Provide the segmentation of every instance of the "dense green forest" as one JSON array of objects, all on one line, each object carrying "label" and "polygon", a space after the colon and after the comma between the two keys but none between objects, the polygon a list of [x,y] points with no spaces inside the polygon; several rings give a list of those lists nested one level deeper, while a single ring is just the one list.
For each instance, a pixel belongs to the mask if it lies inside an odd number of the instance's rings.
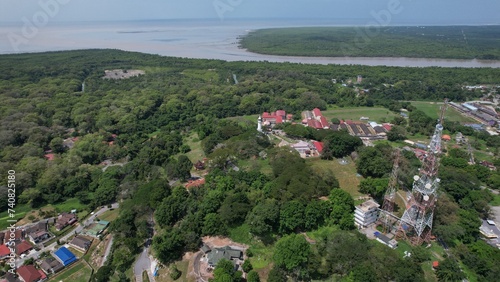
[{"label": "dense green forest", "polygon": [[[414,248],[418,254],[406,260],[395,251],[367,239],[354,230],[353,217],[354,200],[341,186],[331,171],[318,168],[288,150],[274,147],[272,141],[256,130],[256,121],[242,122],[226,118],[283,109],[299,118],[301,111],[332,106],[383,106],[395,111],[406,107],[410,113],[410,120],[395,118],[396,129],[391,138],[396,142],[410,132],[429,136],[436,121],[402,100],[441,100],[446,97],[456,101],[479,98],[481,93],[462,89],[463,84],[498,84],[500,69],[410,68],[290,64],[181,59],[112,50],[74,51],[0,56],[0,178],[6,179],[8,170],[15,169],[18,202],[35,208],[76,198],[90,209],[117,201],[121,202],[120,215],[110,226],[115,238],[109,264],[97,271],[94,281],[108,281],[109,275],[122,274],[131,267],[144,242],[153,235],[152,217],[156,224],[152,247],[157,258],[166,265],[181,258],[184,252],[198,250],[204,235],[233,235],[239,229],[265,247],[250,250],[250,254],[266,257],[272,266],[266,281],[330,279],[345,281],[425,281],[421,263],[430,259],[426,248]],[[440,274],[450,282],[450,273],[445,271],[457,267],[457,258],[483,281],[500,276],[500,269],[493,263],[500,254],[478,239],[479,216],[485,216],[484,204],[491,196],[487,191],[478,189],[480,184],[498,188],[499,174],[462,163],[463,151],[452,151],[443,164],[442,178],[447,180],[440,211],[436,216],[436,233],[456,249]],[[357,170],[365,179],[360,186],[361,191],[381,199],[392,164],[392,146],[385,143],[363,148],[361,140],[346,133],[287,125],[283,129],[286,134],[295,138],[312,138],[325,142],[325,160],[358,154]],[[196,136],[202,151],[209,159],[205,186],[187,190],[178,184],[190,177],[193,161],[185,155],[191,150],[186,141],[192,135]],[[420,164],[412,153],[403,156],[401,181],[408,187]],[[146,75],[119,80],[103,79],[104,70],[141,69]],[[234,169],[240,162],[258,159],[263,151],[270,168],[267,172],[257,163],[239,171]],[[221,266],[216,272],[215,281],[241,281],[241,273],[229,273]],[[370,88],[369,94],[359,94],[348,81],[359,75],[365,77],[360,87]],[[316,244],[310,245],[300,233],[317,230]],[[477,139],[498,147],[498,139],[476,134]],[[464,127],[455,123],[446,123],[447,130],[467,133]],[[123,164],[103,170],[100,164],[107,160]],[[72,147],[67,147],[66,138],[77,138]],[[53,161],[43,157],[49,152],[55,155]],[[2,199],[8,190],[2,185],[0,192]],[[8,208],[3,201],[0,212]],[[240,83],[234,84],[233,73]]]},{"label": "dense green forest", "polygon": [[375,25],[373,26],[347,27],[318,27],[296,28],[276,28],[253,31],[241,39],[241,46],[252,52],[264,54],[296,56],[353,57],[402,57],[425,58],[464,59],[500,60],[500,51],[498,47],[500,43],[500,26],[406,26],[384,27]]}]

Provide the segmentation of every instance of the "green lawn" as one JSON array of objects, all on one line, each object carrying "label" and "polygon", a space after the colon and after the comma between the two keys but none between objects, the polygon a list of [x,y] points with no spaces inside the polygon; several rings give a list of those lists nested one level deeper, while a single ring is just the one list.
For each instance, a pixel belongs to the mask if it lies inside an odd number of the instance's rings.
[{"label": "green lawn", "polygon": [[346,158],[349,163],[345,165],[340,164],[337,160],[327,161],[329,160],[322,160],[318,158],[311,158],[306,160],[311,164],[313,168],[316,167],[328,169],[332,171],[339,182],[340,188],[346,191],[354,198],[364,195],[358,191],[358,188],[360,181],[362,178],[361,176],[357,177],[356,167],[355,163],[349,158]]},{"label": "green lawn", "polygon": [[85,262],[81,260],[75,263],[76,264],[71,265],[69,269],[65,269],[61,272],[55,276],[51,278],[48,282],[70,281],[73,282],[88,282],[92,273],[92,269]]},{"label": "green lawn", "polygon": [[114,220],[118,217],[119,213],[119,209],[112,209],[114,210],[109,210],[101,214],[98,218],[101,220],[109,221],[110,222]]},{"label": "green lawn", "polygon": [[7,222],[7,220],[14,219],[20,220],[21,219],[29,212],[33,210],[32,209],[28,204],[24,204],[22,205],[16,205],[13,210],[15,211],[15,217],[13,218],[12,219],[9,215],[8,210],[0,213],[0,230],[7,229],[5,228],[9,227],[11,223]]},{"label": "green lawn", "polygon": [[[187,274],[188,274],[189,261],[185,260],[180,261],[174,263],[176,264],[178,270],[182,273],[180,278],[176,280],[174,281],[176,282],[194,282],[194,279],[191,275],[188,280]],[[169,267],[163,267],[159,269],[158,274],[159,274],[156,278],[155,276],[155,281],[160,282],[174,282],[171,278],[169,274]]]},{"label": "green lawn", "polygon": [[[440,116],[440,108],[443,104],[443,102],[439,102],[417,101],[412,101],[411,104],[429,116],[436,119]],[[448,107],[445,113],[445,121],[456,121],[462,123],[479,123],[473,119],[463,115],[451,107]]]},{"label": "green lawn", "polygon": [[198,135],[198,134],[194,132],[185,138],[183,143],[189,146],[191,150],[187,153],[186,152],[186,156],[191,160],[191,162],[195,163],[199,160],[203,160],[204,157],[205,159],[205,154],[201,146],[201,140],[199,140]]},{"label": "green lawn", "polygon": [[[180,73],[191,78],[199,79],[208,82],[217,82],[219,79],[219,75],[216,71],[210,70],[209,70],[187,69],[183,71]],[[232,77],[231,75],[231,79],[232,81]]]},{"label": "green lawn", "polygon": [[[251,258],[249,258],[252,265],[255,270],[264,269],[272,263],[272,258],[274,251],[274,242],[270,242],[270,244],[265,244],[262,240],[258,240],[251,235],[249,230],[249,226],[245,224],[240,226],[229,230],[229,238],[236,242],[245,244],[249,245],[253,255]],[[274,241],[271,237],[269,241]]]},{"label": "green lawn", "polygon": [[248,169],[258,168],[260,172],[264,174],[269,175],[272,173],[272,169],[270,164],[268,160],[266,159],[256,158],[258,159],[254,159],[240,160],[238,161],[238,165],[241,169],[250,170]]},{"label": "green lawn", "polygon": [[500,206],[500,195],[495,195],[496,194],[492,195],[495,197],[493,199],[490,203],[491,206]]},{"label": "green lawn", "polygon": [[331,120],[332,118],[336,118],[340,119],[347,120],[359,121],[361,117],[368,117],[369,121],[384,122],[389,122],[398,114],[396,114],[385,108],[375,107],[347,107],[343,108],[337,107],[329,107],[327,111],[322,111],[323,116],[327,118],[327,120]]}]

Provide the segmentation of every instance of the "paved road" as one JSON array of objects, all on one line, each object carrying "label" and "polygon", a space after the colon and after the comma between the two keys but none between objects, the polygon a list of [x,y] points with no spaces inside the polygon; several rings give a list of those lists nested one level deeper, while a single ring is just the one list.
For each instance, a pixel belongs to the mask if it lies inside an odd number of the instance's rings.
[{"label": "paved road", "polygon": [[[77,227],[73,230],[69,232],[64,236],[58,239],[61,241],[67,241],[69,237],[70,237],[75,234],[75,232],[79,233],[84,229],[85,225],[92,223],[95,218],[110,209],[106,205],[92,215],[86,220],[85,221],[83,226],[81,223],[77,223]],[[42,248],[41,250],[37,252],[33,252],[23,258],[19,258],[16,262],[16,266],[18,267],[22,266],[24,262],[28,259],[33,258],[37,259],[39,257],[39,253],[42,253],[46,251],[52,251],[56,248],[57,244],[57,242],[55,242],[51,244]],[[119,207],[119,203],[116,203],[112,204],[111,209],[115,209]]]},{"label": "paved road", "polygon": [[153,276],[151,272],[151,260],[149,254],[149,247],[145,247],[142,252],[135,264],[134,267],[134,274],[136,278],[136,282],[142,282],[142,272],[146,270],[150,279],[150,281],[154,281],[154,278],[152,279]]}]

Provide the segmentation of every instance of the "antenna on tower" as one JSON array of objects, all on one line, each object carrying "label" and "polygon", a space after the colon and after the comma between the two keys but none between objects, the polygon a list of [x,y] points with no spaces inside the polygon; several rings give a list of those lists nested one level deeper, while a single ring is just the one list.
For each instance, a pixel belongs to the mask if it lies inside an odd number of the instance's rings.
[{"label": "antenna on tower", "polygon": [[405,211],[401,219],[398,231],[398,237],[408,239],[414,245],[419,245],[423,242],[429,242],[431,237],[434,210],[437,197],[437,191],[440,180],[437,176],[439,161],[439,156],[441,153],[441,138],[443,129],[444,115],[449,101],[445,99],[444,104],[441,108],[441,113],[425,157],[418,175],[414,177],[412,192]]}]

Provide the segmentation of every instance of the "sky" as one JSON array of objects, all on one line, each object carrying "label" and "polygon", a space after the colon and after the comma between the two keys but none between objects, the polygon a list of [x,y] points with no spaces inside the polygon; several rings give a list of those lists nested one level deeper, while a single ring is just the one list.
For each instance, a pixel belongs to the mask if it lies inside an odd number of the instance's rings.
[{"label": "sky", "polygon": [[31,21],[42,20],[46,17],[52,22],[85,21],[111,21],[134,20],[171,19],[191,19],[195,18],[212,19],[245,19],[256,18],[277,19],[282,18],[319,19],[360,19],[368,22],[375,19],[382,21],[386,20],[394,24],[408,23],[421,24],[443,23],[454,24],[500,24],[500,1],[496,0],[140,0],[0,0],[0,23],[10,22],[22,24],[26,19]]}]

